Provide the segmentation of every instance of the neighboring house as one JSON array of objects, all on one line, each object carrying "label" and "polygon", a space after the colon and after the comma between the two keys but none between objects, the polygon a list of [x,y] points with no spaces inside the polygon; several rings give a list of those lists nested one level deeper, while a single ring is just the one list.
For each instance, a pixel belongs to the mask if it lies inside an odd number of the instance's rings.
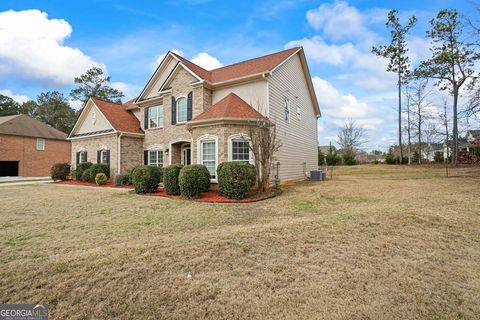
[{"label": "neighboring house", "polygon": [[168,52],[148,82],[138,98],[123,105],[114,104],[93,98],[88,101],[69,137],[72,142],[72,160],[75,165],[84,161],[109,163],[112,174],[124,173],[132,166],[139,163],[161,166],[177,163],[188,164],[203,164],[209,169],[212,181],[216,182],[216,169],[219,163],[227,161],[244,161],[254,163],[248,147],[250,126],[260,118],[267,118],[276,124],[277,136],[282,145],[275,158],[275,163],[279,162],[279,177],[284,180],[304,178],[306,172],[317,168],[317,122],[320,112],[303,49],[294,48],[208,71],[173,52]]},{"label": "neighboring house", "polygon": [[427,161],[431,162],[435,161],[435,154],[438,152],[442,153],[444,159],[447,159],[447,153],[449,157],[452,153],[452,151],[450,147],[447,148],[444,144],[440,143],[431,143],[429,144],[428,144],[422,148],[422,159],[426,159]]},{"label": "neighboring house", "polygon": [[480,129],[476,130],[468,130],[466,135],[466,139],[469,144],[476,145],[480,144]]},{"label": "neighboring house", "polygon": [[67,134],[41,122],[31,118],[26,115],[13,115],[0,117],[0,176],[26,176],[30,177],[41,176],[50,176],[50,172],[51,168],[54,163],[70,162],[71,148],[71,143],[66,140]]},{"label": "neighboring house", "polygon": [[318,146],[319,153],[320,152],[321,152],[325,155],[329,153],[330,152],[330,148],[332,148],[332,152],[335,153],[337,151],[335,146],[332,146],[328,145],[326,146]]}]

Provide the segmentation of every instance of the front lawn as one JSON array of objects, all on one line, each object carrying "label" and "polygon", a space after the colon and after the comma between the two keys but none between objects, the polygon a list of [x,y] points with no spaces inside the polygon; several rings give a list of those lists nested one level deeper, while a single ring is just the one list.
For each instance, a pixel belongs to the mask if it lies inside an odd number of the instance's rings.
[{"label": "front lawn", "polygon": [[419,319],[475,319],[480,313],[480,187],[480,167],[455,169],[452,178],[444,179],[442,167],[371,166],[335,167],[333,180],[319,183],[305,182],[287,187],[281,196],[256,203],[230,204],[210,204],[133,195],[124,190],[57,185],[36,185],[0,187],[0,303],[48,303],[51,319],[115,318],[130,319],[319,319]]}]

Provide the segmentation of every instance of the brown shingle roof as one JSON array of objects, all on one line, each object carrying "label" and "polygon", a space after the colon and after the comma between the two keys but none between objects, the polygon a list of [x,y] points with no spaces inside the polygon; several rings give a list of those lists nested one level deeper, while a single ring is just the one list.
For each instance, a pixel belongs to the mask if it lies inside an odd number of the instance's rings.
[{"label": "brown shingle roof", "polygon": [[172,52],[173,55],[179,59],[182,63],[199,77],[212,83],[221,82],[256,74],[270,71],[301,48],[296,47],[275,53],[256,58],[208,71],[177,54]]},{"label": "brown shingle roof", "polygon": [[253,119],[264,118],[263,116],[247,103],[235,94],[234,93],[230,93],[211,107],[202,113],[196,116],[192,121],[208,120],[213,119],[222,119],[226,118],[233,119]]},{"label": "brown shingle roof", "polygon": [[50,126],[30,117],[26,115],[20,114],[22,115],[17,115],[0,117],[0,134],[14,135],[21,136],[25,136],[49,139],[61,140],[65,140],[67,138],[67,134],[60,131]]},{"label": "brown shingle roof", "polygon": [[130,111],[126,110],[126,106],[107,101],[92,97],[91,99],[100,110],[114,128],[115,130],[124,132],[137,133],[143,133],[140,127],[140,122]]}]

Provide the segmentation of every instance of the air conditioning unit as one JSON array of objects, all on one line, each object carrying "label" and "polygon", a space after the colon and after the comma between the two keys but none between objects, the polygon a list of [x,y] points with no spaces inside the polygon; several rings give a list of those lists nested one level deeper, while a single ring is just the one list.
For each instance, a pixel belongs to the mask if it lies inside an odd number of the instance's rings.
[{"label": "air conditioning unit", "polygon": [[314,170],[310,171],[310,179],[313,181],[322,181],[323,179],[323,175],[321,170]]}]

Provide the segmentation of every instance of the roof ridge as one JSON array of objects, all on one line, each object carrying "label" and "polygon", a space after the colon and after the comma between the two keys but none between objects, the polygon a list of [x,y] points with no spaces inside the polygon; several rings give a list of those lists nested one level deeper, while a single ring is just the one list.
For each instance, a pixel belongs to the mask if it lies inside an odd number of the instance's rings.
[{"label": "roof ridge", "polygon": [[299,49],[302,47],[295,47],[287,49],[267,54],[253,58],[252,58],[234,63],[224,66],[210,70],[210,72],[233,66],[243,63],[250,62],[250,61],[259,59],[267,57],[281,53],[294,49]]},{"label": "roof ridge", "polygon": [[114,102],[104,99],[99,98],[95,96],[91,96],[90,98],[96,99],[101,101],[114,104],[119,106],[123,106],[123,104],[121,104]]},{"label": "roof ridge", "polygon": [[172,51],[170,51],[170,52],[178,57],[180,57],[180,58],[185,60],[199,68],[208,73],[211,73],[211,70],[207,70],[195,63],[191,61],[191,60],[184,57]]}]

